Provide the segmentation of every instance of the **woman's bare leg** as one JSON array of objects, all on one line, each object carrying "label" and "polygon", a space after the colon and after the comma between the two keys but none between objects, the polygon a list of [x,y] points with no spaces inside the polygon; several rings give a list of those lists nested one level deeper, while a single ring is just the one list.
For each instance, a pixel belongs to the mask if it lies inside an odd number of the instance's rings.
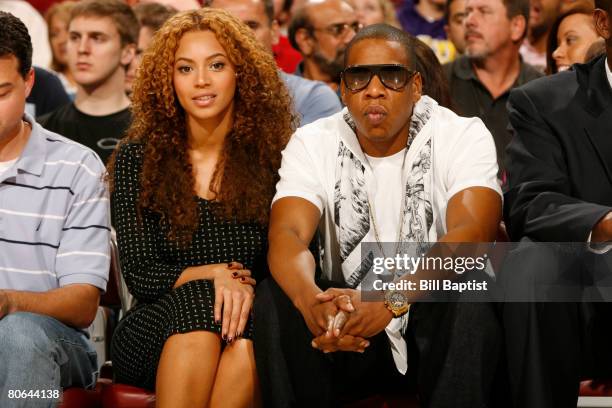
[{"label": "woman's bare leg", "polygon": [[213,387],[210,408],[252,408],[261,406],[260,400],[259,385],[257,374],[255,366],[255,361],[252,341],[245,339],[239,339],[234,341],[225,348],[221,355],[218,367],[216,378]]},{"label": "woman's bare leg", "polygon": [[203,331],[195,331],[183,334],[176,334],[169,337],[164,345],[158,367],[156,381],[156,407],[161,408],[171,407],[180,408],[206,407],[211,397],[211,391],[214,383],[221,350],[221,340],[219,335],[211,332]]}]

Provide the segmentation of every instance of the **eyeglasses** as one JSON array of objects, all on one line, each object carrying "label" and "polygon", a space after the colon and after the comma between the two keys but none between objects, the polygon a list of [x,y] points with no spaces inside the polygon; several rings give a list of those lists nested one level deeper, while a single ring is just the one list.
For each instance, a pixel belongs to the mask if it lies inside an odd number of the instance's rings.
[{"label": "eyeglasses", "polygon": [[336,38],[341,37],[346,35],[349,29],[356,33],[363,27],[361,23],[357,22],[351,23],[339,23],[333,24],[323,28],[314,28],[314,31],[323,31],[331,35]]},{"label": "eyeglasses", "polygon": [[380,64],[378,65],[357,65],[346,68],[342,73],[342,79],[346,87],[351,91],[356,92],[365,89],[371,81],[373,76],[376,75],[385,87],[397,91],[401,90],[407,85],[409,80],[417,73],[404,65],[396,64]]}]

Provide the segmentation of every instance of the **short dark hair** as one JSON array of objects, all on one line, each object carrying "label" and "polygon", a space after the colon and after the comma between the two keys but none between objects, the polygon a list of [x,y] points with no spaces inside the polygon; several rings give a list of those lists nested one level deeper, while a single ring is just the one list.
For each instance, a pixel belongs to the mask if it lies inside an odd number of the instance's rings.
[{"label": "short dark hair", "polygon": [[285,12],[289,12],[291,9],[293,5],[293,0],[284,0],[282,5],[281,10]]},{"label": "short dark hair", "polygon": [[0,27],[3,27],[0,31],[0,55],[2,57],[11,55],[17,58],[18,64],[18,71],[24,79],[30,71],[32,66],[32,45],[30,36],[26,26],[20,19],[9,13],[0,11]]},{"label": "short dark hair", "polygon": [[422,93],[432,98],[437,101],[439,105],[443,106],[452,110],[453,108],[448,79],[440,63],[438,58],[430,47],[416,37],[413,37],[416,70],[421,74],[422,82]]},{"label": "short dark hair", "polygon": [[518,16],[523,16],[525,20],[525,29],[522,37],[526,37],[529,25],[530,5],[530,0],[501,0],[506,8],[508,20]]},{"label": "short dark hair", "polygon": [[139,33],[139,23],[132,9],[124,2],[120,0],[84,0],[77,3],[71,11],[70,21],[77,17],[83,16],[88,17],[92,16],[97,17],[107,17],[111,18],[115,25],[120,36],[122,46],[129,44],[137,44]]},{"label": "short dark hair", "polygon": [[364,40],[377,39],[399,43],[404,48],[407,59],[408,57],[410,69],[416,70],[415,43],[415,38],[402,30],[387,24],[383,23],[368,26],[360,30],[347,45],[344,57],[344,66],[346,67],[352,48],[358,43]]},{"label": "short dark hair", "polygon": [[454,0],[447,0],[445,7],[444,17],[447,23],[449,22],[450,18],[450,7]]},{"label": "short dark hair", "polygon": [[141,27],[149,27],[154,33],[171,17],[179,11],[171,6],[153,2],[149,3],[139,3],[134,6],[133,10],[138,20]]},{"label": "short dark hair", "polygon": [[314,28],[309,15],[307,8],[303,6],[298,9],[293,15],[288,27],[288,38],[292,47],[297,50],[301,51],[299,46],[296,41],[296,34],[299,29],[306,29],[310,35],[312,35]]}]

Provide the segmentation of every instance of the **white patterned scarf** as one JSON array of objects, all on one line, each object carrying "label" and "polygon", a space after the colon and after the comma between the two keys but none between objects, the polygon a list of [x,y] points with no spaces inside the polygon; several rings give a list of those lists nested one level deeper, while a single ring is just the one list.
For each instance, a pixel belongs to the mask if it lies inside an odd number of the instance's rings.
[{"label": "white patterned scarf", "polygon": [[[338,150],[335,174],[334,211],[333,220],[340,248],[339,253],[343,278],[348,287],[357,288],[370,269],[373,255],[368,256],[362,263],[361,244],[364,240],[371,228],[367,191],[371,181],[372,172],[358,142],[352,118],[348,112],[344,116],[346,126],[341,127],[345,134],[342,135]],[[403,180],[407,181],[404,187],[403,220],[401,243],[435,242],[437,238],[432,201],[433,173],[432,165],[433,125],[429,121],[437,104],[434,100],[423,95],[413,108],[405,159]],[[404,333],[408,322],[402,321],[402,333]]]}]

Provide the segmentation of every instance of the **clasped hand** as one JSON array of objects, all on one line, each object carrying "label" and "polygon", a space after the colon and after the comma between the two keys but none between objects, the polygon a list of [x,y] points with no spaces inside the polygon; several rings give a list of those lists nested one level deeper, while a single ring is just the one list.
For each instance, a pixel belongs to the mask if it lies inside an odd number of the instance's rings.
[{"label": "clasped hand", "polygon": [[307,324],[315,336],[312,342],[312,346],[324,352],[345,351],[364,352],[369,345],[368,338],[372,337],[384,330],[391,320],[392,315],[382,302],[362,302],[360,291],[349,289],[340,289],[332,288],[315,296],[316,302],[311,306],[309,316],[305,318]]},{"label": "clasped hand", "polygon": [[250,314],[254,298],[254,287],[256,282],[251,276],[251,272],[238,262],[233,262],[229,264],[222,264],[210,265],[215,268],[214,279],[215,296],[214,311],[214,319],[217,324],[222,323],[222,338],[230,342],[238,337],[242,336]]}]

